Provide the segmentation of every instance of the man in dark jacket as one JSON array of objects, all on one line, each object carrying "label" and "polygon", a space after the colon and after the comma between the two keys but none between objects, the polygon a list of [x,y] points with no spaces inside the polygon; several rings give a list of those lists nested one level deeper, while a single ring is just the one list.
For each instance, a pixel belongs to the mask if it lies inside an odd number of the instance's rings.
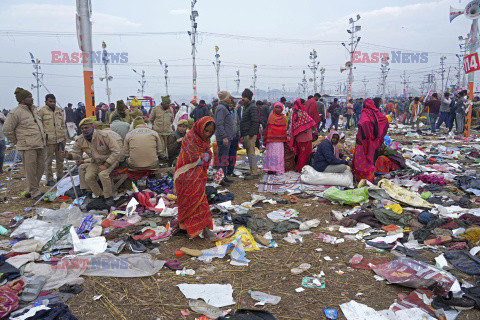
[{"label": "man in dark jacket", "polygon": [[210,116],[210,113],[206,105],[204,100],[200,100],[199,104],[194,108],[190,114],[190,118],[194,118],[194,122],[196,122],[203,117],[208,116]]},{"label": "man in dark jacket", "polygon": [[73,108],[71,103],[68,103],[68,104],[64,111],[65,113],[65,121],[68,134],[70,139],[74,137],[76,133],[77,127],[75,123],[75,116]]},{"label": "man in dark jacket", "polygon": [[338,98],[334,98],[334,100],[333,102],[328,109],[328,113],[330,113],[332,122],[329,129],[330,129],[334,126],[335,126],[335,130],[338,130],[338,125],[339,119],[341,112],[341,107],[338,103]]},{"label": "man in dark jacket", "polygon": [[259,177],[258,172],[258,168],[256,163],[255,148],[255,144],[259,130],[259,111],[253,100],[253,92],[247,88],[243,91],[242,95],[242,99],[244,103],[244,108],[240,125],[242,140],[244,146],[249,160],[250,170],[250,175],[245,176],[245,180],[251,180],[255,179]]},{"label": "man in dark jacket", "polygon": [[229,162],[229,155],[230,145],[232,141],[234,132],[234,126],[233,119],[230,112],[230,106],[234,104],[233,98],[228,91],[219,91],[218,96],[220,101],[215,111],[214,118],[216,125],[216,130],[215,134],[218,147],[218,159],[219,169],[222,169],[224,174],[224,178],[220,185],[225,186],[229,186],[233,181],[227,178],[227,169]]},{"label": "man in dark jacket", "polygon": [[83,102],[79,102],[78,104],[78,108],[75,110],[74,115],[75,119],[75,123],[78,129],[77,130],[77,134],[80,135],[81,133],[81,131],[79,127],[79,124],[86,116],[85,104]]},{"label": "man in dark jacket", "polygon": [[343,155],[339,154],[339,158],[335,157],[334,146],[338,143],[339,139],[339,134],[335,132],[332,136],[331,141],[327,139],[323,140],[317,148],[316,154],[315,154],[313,166],[315,170],[319,172],[342,173],[347,169],[348,161],[341,159]]}]

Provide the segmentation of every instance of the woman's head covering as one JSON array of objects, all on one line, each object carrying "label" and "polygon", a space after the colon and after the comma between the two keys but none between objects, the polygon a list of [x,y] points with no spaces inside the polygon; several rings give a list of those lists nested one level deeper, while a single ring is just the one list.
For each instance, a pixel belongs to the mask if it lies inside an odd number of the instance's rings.
[{"label": "woman's head covering", "polygon": [[267,124],[270,124],[280,126],[286,126],[286,121],[285,116],[282,111],[280,114],[276,114],[275,109],[277,106],[281,107],[283,112],[283,105],[281,102],[277,102],[274,106],[274,108],[272,112],[270,113]]},{"label": "woman's head covering", "polygon": [[201,140],[210,142],[210,140],[209,139],[205,139],[204,134],[204,130],[206,126],[210,123],[212,123],[216,127],[215,122],[213,118],[209,117],[202,117],[202,118],[195,122],[192,129],[189,133],[191,132],[201,138]]},{"label": "woman's head covering", "polygon": [[[295,102],[293,116],[291,126],[290,143],[290,147],[293,151],[294,141],[295,141],[294,137],[300,133],[306,130],[316,126],[315,121],[309,116],[304,107],[301,103],[301,99],[297,99]],[[301,111],[302,115],[300,118],[296,112]]]},{"label": "woman's head covering", "polygon": [[[332,142],[333,135],[338,135],[340,139],[340,135],[337,131],[333,130],[327,135],[326,139],[331,142]],[[332,144],[334,151],[334,156],[337,158],[339,158],[339,151],[337,147],[337,146]]]},{"label": "woman's head covering", "polygon": [[[287,122],[285,116],[282,111],[279,115],[274,110],[269,116],[265,133],[263,140],[263,144],[266,145],[271,142],[287,142]],[[274,107],[279,106],[283,109],[281,102],[277,102]]]}]

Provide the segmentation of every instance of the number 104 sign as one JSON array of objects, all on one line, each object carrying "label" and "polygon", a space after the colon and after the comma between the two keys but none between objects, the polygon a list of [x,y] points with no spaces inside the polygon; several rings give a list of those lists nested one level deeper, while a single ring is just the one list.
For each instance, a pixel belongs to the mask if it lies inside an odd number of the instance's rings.
[{"label": "number 104 sign", "polygon": [[480,66],[479,57],[477,52],[468,55],[463,58],[463,62],[465,74],[480,70]]}]

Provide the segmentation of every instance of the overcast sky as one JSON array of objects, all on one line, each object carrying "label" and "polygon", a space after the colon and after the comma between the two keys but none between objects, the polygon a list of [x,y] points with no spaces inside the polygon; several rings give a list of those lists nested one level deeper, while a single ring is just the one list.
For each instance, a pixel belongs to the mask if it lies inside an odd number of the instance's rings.
[{"label": "overcast sky", "polygon": [[[315,0],[198,0],[195,9],[199,12],[198,23],[199,39],[197,47],[198,69],[198,90],[201,97],[212,97],[216,91],[216,77],[213,65],[215,44],[220,47],[221,62],[220,85],[223,90],[236,91],[236,70],[240,70],[240,89],[252,86],[253,64],[258,65],[257,88],[264,90],[277,89],[296,90],[302,77],[302,70],[306,70],[307,80],[313,76],[308,68],[310,51],[316,48],[321,66],[325,67],[325,91],[334,93],[339,83],[347,80],[347,72],[340,73],[340,66],[350,59],[340,43],[349,41],[347,31],[349,18],[360,14],[361,40],[356,50],[369,53],[398,51],[407,52],[428,52],[428,63],[391,63],[387,80],[390,92],[400,92],[403,87],[400,76],[406,70],[412,88],[419,88],[425,74],[440,71],[440,56],[445,55],[445,79],[449,76],[449,85],[455,82],[459,36],[469,33],[471,21],[462,16],[449,23],[449,5],[463,9],[468,1],[448,0],[434,1],[392,0],[333,1]],[[139,88],[137,81],[141,78],[131,70],[145,70],[147,82],[144,95],[157,96],[165,93],[163,70],[158,62],[159,58],[169,64],[169,92],[180,103],[192,97],[192,74],[190,41],[186,32],[190,29],[190,0],[92,0],[93,14],[93,50],[101,50],[101,40],[106,41],[108,52],[128,53],[128,63],[110,64],[112,102],[135,94]],[[52,51],[79,52],[75,30],[75,0],[50,1],[4,0],[0,3],[0,36],[3,46],[0,59],[0,107],[9,109],[17,105],[13,93],[17,85],[29,89],[34,82],[29,52],[41,60],[44,83],[62,105],[84,101],[82,64],[52,64]],[[364,91],[363,79],[368,80],[367,89],[370,95],[376,94],[380,75],[380,64],[357,64],[354,73],[353,91],[359,95]],[[96,102],[106,102],[105,83],[98,79],[104,72],[104,66],[98,63],[94,68]],[[148,35],[149,32],[172,32],[172,34]],[[42,97],[48,92],[42,87],[39,93]],[[313,94],[313,83],[309,82],[309,92]],[[442,85],[437,73],[438,86]],[[37,103],[35,88],[32,92]]]}]

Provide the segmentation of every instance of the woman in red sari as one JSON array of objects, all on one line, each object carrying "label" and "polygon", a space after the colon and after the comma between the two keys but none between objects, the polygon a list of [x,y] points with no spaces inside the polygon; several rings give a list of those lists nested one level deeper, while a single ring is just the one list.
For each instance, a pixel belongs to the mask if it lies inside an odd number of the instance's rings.
[{"label": "woman in red sari", "polygon": [[296,165],[296,169],[298,172],[302,172],[303,167],[308,164],[309,157],[312,152],[312,143],[313,137],[312,130],[316,125],[315,121],[310,117],[306,111],[305,106],[301,104],[301,99],[297,99],[294,104],[294,109],[292,117],[290,140],[290,147],[298,157]]},{"label": "woman in red sari", "polygon": [[175,185],[178,202],[178,216],[179,228],[187,231],[190,238],[194,238],[205,230],[207,234],[209,229],[213,229],[213,223],[206,195],[205,188],[207,180],[207,171],[212,155],[210,148],[210,139],[215,131],[215,123],[213,118],[209,117],[203,117],[195,123],[192,129],[185,135],[175,169]]},{"label": "woman in red sari", "polygon": [[352,162],[353,166],[352,170],[355,175],[357,182],[363,179],[373,182],[375,175],[375,169],[376,153],[379,147],[383,144],[384,138],[388,130],[388,119],[382,114],[378,108],[381,102],[381,98],[375,98],[374,100],[370,99],[365,100],[358,125],[358,132],[357,132],[355,149]]},{"label": "woman in red sari", "polygon": [[274,106],[273,110],[270,114],[268,120],[263,140],[263,143],[266,148],[265,156],[263,166],[263,170],[269,173],[272,172],[275,174],[282,174],[285,172],[284,145],[287,140],[287,125],[285,116],[283,113],[283,105],[281,102],[277,102]]}]

